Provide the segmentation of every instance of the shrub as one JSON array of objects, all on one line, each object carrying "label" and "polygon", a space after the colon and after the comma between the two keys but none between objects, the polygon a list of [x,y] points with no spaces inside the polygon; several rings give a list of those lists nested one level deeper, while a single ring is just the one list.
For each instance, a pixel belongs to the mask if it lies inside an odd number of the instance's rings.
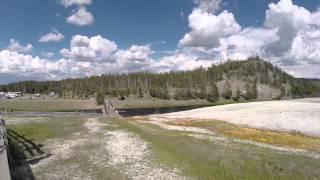
[{"label": "shrub", "polygon": [[97,105],[100,105],[104,104],[105,99],[103,98],[105,98],[103,93],[99,92],[96,94],[96,101]]}]

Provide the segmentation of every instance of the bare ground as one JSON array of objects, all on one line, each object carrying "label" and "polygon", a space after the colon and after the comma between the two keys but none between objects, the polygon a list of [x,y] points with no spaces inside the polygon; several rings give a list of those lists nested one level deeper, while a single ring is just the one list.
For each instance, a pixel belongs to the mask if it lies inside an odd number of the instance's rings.
[{"label": "bare ground", "polygon": [[222,143],[226,143],[237,142],[243,144],[250,144],[256,146],[270,149],[288,154],[302,155],[303,156],[312,158],[316,159],[320,159],[320,151],[315,152],[302,149],[293,148],[289,147],[277,146],[264,143],[261,143],[248,140],[244,140],[235,138],[229,138],[204,128],[194,127],[193,127],[189,125],[182,125],[178,123],[176,123],[180,120],[175,120],[176,122],[173,122],[165,118],[161,118],[153,116],[150,116],[148,121],[144,120],[138,120],[139,122],[144,123],[153,124],[158,126],[166,130],[172,131],[176,131],[189,132],[188,136],[200,139],[208,140]]},{"label": "bare ground", "polygon": [[271,101],[224,105],[220,106],[201,108],[188,111],[151,116],[151,118],[159,118],[166,119],[167,121],[180,119],[187,120],[219,120],[238,125],[242,125],[254,128],[286,132],[292,132],[301,133],[310,136],[320,137],[320,99],[305,99],[303,100]]},{"label": "bare ground", "polygon": [[[206,162],[212,166],[217,165],[220,161],[210,164],[213,159],[219,159],[221,151],[221,161],[229,161],[229,157],[245,150],[245,154],[230,159],[237,159],[230,164],[239,163],[234,166],[240,166],[243,158],[248,154],[250,161],[264,163],[264,152],[271,155],[266,157],[266,161],[274,161],[277,167],[281,166],[287,170],[288,174],[279,173],[282,175],[291,175],[297,171],[312,175],[318,175],[320,151],[311,151],[274,145],[247,140],[227,137],[213,130],[194,125],[190,122],[197,121],[202,122],[204,118],[210,122],[211,116],[218,114],[207,110],[199,109],[191,111],[145,117],[137,117],[131,120],[125,119],[119,120],[126,124],[130,124],[140,128],[140,130],[131,129],[120,123],[104,118],[94,117],[86,118],[79,122],[80,127],[76,131],[66,136],[48,139],[44,144],[44,148],[51,156],[30,166],[37,179],[114,179],[118,180],[125,179],[198,179],[195,177],[206,177],[203,179],[212,179],[211,172],[215,169],[202,170],[208,168]],[[287,117],[287,124],[293,115],[289,115],[293,112],[304,113],[306,119],[314,117],[317,123],[319,99],[308,100],[271,102],[266,102],[270,106],[263,106],[239,104],[240,107],[226,107],[223,112],[227,114],[242,110],[248,112],[248,107],[253,108],[256,119],[271,118],[271,120],[266,119],[263,121],[272,121],[275,116],[268,115],[275,110],[282,111],[275,117]],[[185,148],[179,150],[179,145],[190,148],[192,153],[188,154],[186,158],[197,159],[204,156],[203,163],[197,162],[198,167],[194,167],[195,178],[189,176],[188,171],[182,168],[181,152],[185,152]],[[24,120],[12,116],[8,123],[15,126],[20,124],[23,126],[29,123],[42,123],[51,127],[50,119],[40,117],[32,119],[31,117]],[[161,146],[166,156],[170,153],[176,153],[178,163],[172,166],[164,161],[158,161],[161,156],[155,156],[155,146]],[[259,169],[255,163],[251,167],[254,174]],[[69,131],[71,124],[66,122],[64,130]],[[226,175],[234,173],[226,171],[221,177],[233,177]],[[258,112],[264,112],[266,117],[260,117]],[[172,138],[176,139],[172,143],[166,144]],[[302,164],[294,159],[302,159]],[[196,119],[196,115],[205,117]],[[237,171],[236,167],[229,169]],[[207,172],[207,176],[200,173]],[[247,167],[246,162],[242,166]],[[241,115],[236,117],[241,119]],[[153,129],[149,127],[158,127]],[[287,160],[290,166],[286,164]],[[289,102],[290,106],[286,107]],[[279,114],[287,114],[281,116]]]},{"label": "bare ground", "polygon": [[[132,133],[125,130],[118,129],[116,126],[105,121],[101,122],[98,118],[89,118],[84,124],[84,129],[80,132],[73,133],[72,136],[65,139],[57,139],[51,140],[47,143],[46,147],[52,155],[48,158],[43,160],[38,163],[31,166],[33,171],[39,179],[103,179],[103,177],[107,177],[113,179],[185,179],[187,178],[181,175],[178,169],[171,169],[156,163],[152,159],[152,154],[149,148],[149,144],[141,139],[138,135]],[[100,169],[105,171],[99,178],[96,173]],[[117,173],[111,174],[105,174],[112,171]]]}]

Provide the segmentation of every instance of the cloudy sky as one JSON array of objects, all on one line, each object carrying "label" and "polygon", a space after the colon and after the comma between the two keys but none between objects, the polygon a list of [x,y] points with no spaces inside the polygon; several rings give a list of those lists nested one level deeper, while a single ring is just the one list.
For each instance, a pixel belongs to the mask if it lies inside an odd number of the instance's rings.
[{"label": "cloudy sky", "polygon": [[111,73],[119,73],[141,71],[166,72],[166,71],[187,70],[222,62],[228,59],[244,59],[249,56],[260,56],[297,77],[320,78],[320,0],[167,0],[27,0],[3,0],[0,7],[0,84],[23,80],[53,80]]}]

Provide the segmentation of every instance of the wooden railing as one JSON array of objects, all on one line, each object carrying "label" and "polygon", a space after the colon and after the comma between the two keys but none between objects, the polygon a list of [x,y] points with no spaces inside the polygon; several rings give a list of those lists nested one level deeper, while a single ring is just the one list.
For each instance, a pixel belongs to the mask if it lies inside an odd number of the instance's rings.
[{"label": "wooden railing", "polygon": [[109,114],[110,115],[114,114],[118,114],[118,112],[115,107],[110,100],[106,100],[108,101],[105,101],[104,106],[104,111],[103,109],[105,115]]},{"label": "wooden railing", "polygon": [[0,179],[3,180],[10,180],[10,174],[8,160],[7,152],[8,150],[8,142],[7,135],[6,131],[5,122],[0,115]]}]

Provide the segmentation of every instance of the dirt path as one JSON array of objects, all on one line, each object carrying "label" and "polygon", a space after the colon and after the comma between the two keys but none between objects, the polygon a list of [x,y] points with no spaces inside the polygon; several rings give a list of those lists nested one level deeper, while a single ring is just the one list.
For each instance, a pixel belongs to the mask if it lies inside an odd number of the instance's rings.
[{"label": "dirt path", "polygon": [[163,166],[157,165],[152,162],[152,156],[149,147],[148,143],[144,141],[138,136],[130,132],[123,130],[103,131],[102,127],[106,125],[91,117],[85,125],[91,133],[102,133],[105,139],[104,143],[104,147],[109,156],[109,160],[110,161],[106,162],[126,176],[131,179],[187,179],[177,174],[179,170],[171,170]]},{"label": "dirt path", "polygon": [[[188,179],[180,175],[177,169],[172,170],[156,163],[152,156],[152,152],[149,148],[149,144],[133,133],[121,129],[110,122],[101,121],[97,118],[89,118],[83,125],[83,131],[74,133],[72,136],[66,139],[58,139],[52,140],[48,143],[47,147],[52,155],[48,158],[43,160],[38,163],[31,166],[33,170],[39,179],[98,179],[103,179],[107,177],[113,179],[169,179]],[[100,171],[103,174],[97,177],[96,173]]]},{"label": "dirt path", "polygon": [[151,151],[150,151],[147,143],[137,136],[131,133],[121,130],[117,130],[119,131],[108,132],[109,137],[107,143],[107,147],[110,157],[110,164],[118,169],[131,179],[166,179],[170,180],[181,179],[187,179],[179,174],[178,170],[171,170],[163,166],[153,164],[152,161]]}]

